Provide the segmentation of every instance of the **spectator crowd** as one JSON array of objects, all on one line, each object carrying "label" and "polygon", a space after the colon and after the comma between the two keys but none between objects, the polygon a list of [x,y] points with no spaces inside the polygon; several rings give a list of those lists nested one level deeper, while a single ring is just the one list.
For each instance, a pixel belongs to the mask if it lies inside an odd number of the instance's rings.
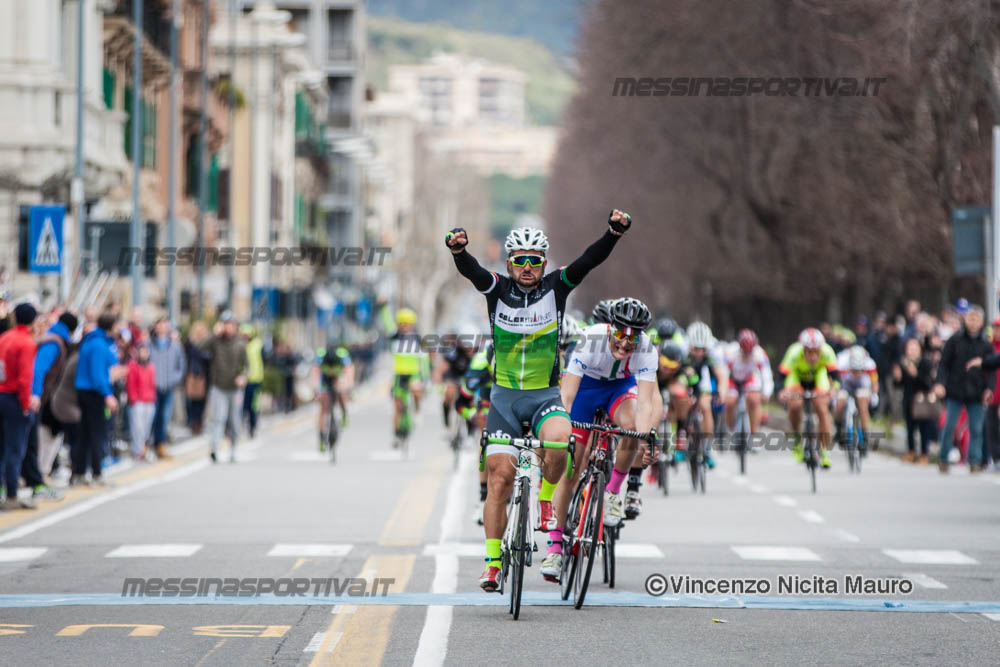
[{"label": "spectator crowd", "polygon": [[995,391],[1000,367],[1000,317],[993,322],[987,333],[983,308],[960,298],[956,304],[947,306],[938,316],[924,311],[917,300],[908,301],[902,313],[892,318],[880,311],[871,320],[863,316],[858,319],[853,330],[840,326],[822,325],[821,329],[836,352],[855,344],[862,345],[876,362],[880,395],[879,408],[890,425],[894,417],[901,413],[905,427],[908,461],[929,464],[932,443],[939,442],[938,465],[944,474],[954,462],[967,463],[973,474],[989,468],[1000,469],[1000,392]]},{"label": "spectator crowd", "polygon": [[267,355],[254,325],[240,325],[230,311],[223,311],[213,325],[201,320],[191,323],[186,336],[165,317],[146,322],[142,308],[134,308],[126,320],[116,306],[100,312],[90,307],[78,314],[57,307],[41,313],[33,303],[23,302],[12,306],[0,297],[0,511],[34,509],[38,500],[61,500],[59,485],[106,485],[104,470],[127,456],[137,463],[170,458],[167,447],[177,394],[182,397],[187,427],[193,435],[205,433],[215,462],[224,434],[230,442],[230,460],[235,461],[236,444],[244,424],[251,439],[256,434],[266,365],[272,368],[276,379],[275,404],[284,411],[295,408],[295,366],[300,358],[287,343],[276,341],[275,354]]}]

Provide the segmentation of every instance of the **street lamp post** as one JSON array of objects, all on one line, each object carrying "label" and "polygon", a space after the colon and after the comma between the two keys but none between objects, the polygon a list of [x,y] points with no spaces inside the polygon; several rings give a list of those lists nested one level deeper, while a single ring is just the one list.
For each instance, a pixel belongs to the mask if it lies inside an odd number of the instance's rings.
[{"label": "street lamp post", "polygon": [[[140,178],[143,158],[142,135],[143,116],[142,111],[142,40],[144,0],[133,0],[133,19],[135,31],[134,42],[132,118],[132,155],[133,165],[132,216],[130,242],[131,247],[139,250],[142,257],[140,194]],[[142,303],[141,261],[135,261],[131,267],[132,299],[133,306]]]}]

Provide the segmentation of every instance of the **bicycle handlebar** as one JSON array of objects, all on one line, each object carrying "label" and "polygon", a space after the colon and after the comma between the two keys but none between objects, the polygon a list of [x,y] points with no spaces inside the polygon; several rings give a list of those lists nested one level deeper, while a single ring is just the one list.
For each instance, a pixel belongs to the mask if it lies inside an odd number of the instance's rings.
[{"label": "bicycle handlebar", "polygon": [[575,437],[571,435],[570,442],[545,441],[529,437],[514,438],[507,436],[488,436],[484,433],[481,442],[482,453],[480,460],[480,471],[485,470],[485,454],[486,446],[490,444],[512,446],[519,449],[538,449],[565,450],[569,452],[566,469],[566,477],[571,479],[573,471],[573,462],[575,451]]},{"label": "bicycle handlebar", "polygon": [[623,437],[628,437],[643,440],[651,445],[656,438],[656,434],[652,431],[644,433],[623,429],[614,425],[600,424],[572,421],[572,426],[576,428],[599,431]]}]

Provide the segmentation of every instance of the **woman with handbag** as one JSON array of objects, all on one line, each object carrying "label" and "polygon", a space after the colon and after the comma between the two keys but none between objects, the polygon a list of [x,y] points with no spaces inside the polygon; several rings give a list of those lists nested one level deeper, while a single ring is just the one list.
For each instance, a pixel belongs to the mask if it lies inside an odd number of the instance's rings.
[{"label": "woman with handbag", "polygon": [[907,461],[913,462],[918,460],[916,450],[916,435],[919,430],[920,436],[920,448],[919,463],[925,466],[928,462],[928,454],[930,443],[936,436],[936,421],[944,406],[932,390],[936,366],[923,354],[919,340],[911,337],[906,342],[903,355],[892,371],[897,385],[902,387],[904,416],[907,436]]},{"label": "woman with handbag", "polygon": [[192,324],[185,347],[187,366],[184,381],[188,425],[196,436],[201,433],[207,397],[207,389],[209,366],[209,355],[199,347],[209,336],[209,331],[206,323],[202,321],[197,321]]}]

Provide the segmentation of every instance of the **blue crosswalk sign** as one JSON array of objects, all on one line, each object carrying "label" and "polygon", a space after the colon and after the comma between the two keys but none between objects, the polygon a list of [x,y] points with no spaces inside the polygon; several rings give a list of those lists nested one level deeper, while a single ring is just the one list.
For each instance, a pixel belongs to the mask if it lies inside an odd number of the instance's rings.
[{"label": "blue crosswalk sign", "polygon": [[65,216],[65,206],[57,205],[37,205],[31,207],[29,211],[29,270],[34,273],[60,273],[62,268],[63,224]]}]

